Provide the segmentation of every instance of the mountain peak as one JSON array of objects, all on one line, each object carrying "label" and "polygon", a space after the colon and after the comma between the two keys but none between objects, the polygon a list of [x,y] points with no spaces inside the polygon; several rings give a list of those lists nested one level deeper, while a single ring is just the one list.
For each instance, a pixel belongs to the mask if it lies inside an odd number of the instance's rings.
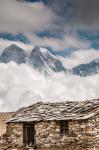
[{"label": "mountain peak", "polygon": [[15,44],[12,44],[8,47],[19,47]]},{"label": "mountain peak", "polygon": [[17,48],[22,49],[20,47],[15,44],[12,44],[5,49],[12,49],[15,48],[13,49]]},{"label": "mountain peak", "polygon": [[45,48],[38,47],[34,47],[31,53],[30,57],[30,61],[32,65],[36,68],[41,71],[42,69],[43,71],[44,72],[49,73],[49,72],[53,73],[51,72],[59,72],[64,71],[66,70],[60,60],[49,51]]},{"label": "mountain peak", "polygon": [[33,48],[33,53],[35,51],[42,54],[47,54],[48,52],[49,51],[45,48],[43,48],[41,47],[37,46]]},{"label": "mountain peak", "polygon": [[83,76],[85,76],[97,74],[99,73],[99,59],[96,59],[86,64],[81,64],[73,68],[72,69],[72,73],[76,75]]},{"label": "mountain peak", "polygon": [[[36,69],[37,69],[42,72],[50,74],[48,73],[51,73],[64,71],[66,70],[62,63],[58,58],[58,57],[52,54],[48,49],[41,47],[37,46],[33,48],[29,57],[26,56],[26,52],[21,48],[14,44],[11,45],[4,49],[4,50],[0,57],[0,62],[7,63],[11,61],[13,61],[17,63],[18,64],[25,63],[29,61],[29,64],[30,64]],[[27,59],[28,61],[26,61]]]},{"label": "mountain peak", "polygon": [[24,63],[25,63],[26,56],[25,51],[21,48],[14,44],[11,45],[4,49],[4,50],[0,57],[0,61],[4,63],[9,63],[7,62],[13,61],[19,64]]}]

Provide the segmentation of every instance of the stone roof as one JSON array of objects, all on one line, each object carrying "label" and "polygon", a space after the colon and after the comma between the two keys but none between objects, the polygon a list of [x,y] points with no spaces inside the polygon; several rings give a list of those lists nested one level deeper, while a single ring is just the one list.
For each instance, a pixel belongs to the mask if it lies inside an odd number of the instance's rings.
[{"label": "stone roof", "polygon": [[8,122],[33,122],[45,120],[47,121],[48,120],[84,120],[94,116],[98,114],[99,114],[99,99],[95,100],[85,101],[69,101],[54,103],[47,103],[39,102],[32,105],[28,107],[23,108],[17,111],[13,116]]}]

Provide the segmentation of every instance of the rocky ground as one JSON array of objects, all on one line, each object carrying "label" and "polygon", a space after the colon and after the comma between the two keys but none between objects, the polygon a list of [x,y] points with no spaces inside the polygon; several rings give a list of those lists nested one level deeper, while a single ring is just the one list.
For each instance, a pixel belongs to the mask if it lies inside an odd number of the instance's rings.
[{"label": "rocky ground", "polygon": [[[64,147],[66,148],[61,147],[63,148],[59,148],[53,147],[55,148],[46,149],[48,148],[44,149],[36,149],[39,150],[99,150],[99,148],[82,148],[84,149],[72,147],[68,148]],[[31,148],[27,149],[24,149],[20,148],[22,149],[12,148],[7,148],[10,146],[5,145],[1,144],[3,145],[0,145],[0,150],[35,150]]]}]

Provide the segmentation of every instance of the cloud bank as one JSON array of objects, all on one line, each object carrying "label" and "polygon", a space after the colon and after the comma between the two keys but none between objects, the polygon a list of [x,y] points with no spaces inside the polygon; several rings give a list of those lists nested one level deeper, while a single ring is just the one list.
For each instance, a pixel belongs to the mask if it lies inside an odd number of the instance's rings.
[{"label": "cloud bank", "polygon": [[41,2],[37,2],[33,4],[21,3],[15,0],[0,0],[0,31],[2,32],[19,33],[24,33],[33,31],[37,31],[42,28],[43,29],[44,29],[48,28],[50,23],[53,16],[52,11],[51,13],[50,9]]},{"label": "cloud bank", "polygon": [[49,5],[52,10],[61,18],[58,19],[62,20],[62,23],[59,23],[65,25],[65,27],[69,25],[73,26],[71,27],[73,28],[80,29],[78,28],[84,29],[88,29],[86,30],[92,29],[90,30],[95,30],[99,29],[99,1],[97,0],[49,0]]},{"label": "cloud bank", "polygon": [[55,102],[58,101],[75,100],[79,100],[91,99],[99,97],[98,86],[99,88],[99,75],[91,76],[84,78],[78,77],[80,76],[64,75],[63,73],[55,74],[51,77],[45,77],[38,72],[33,69],[25,64],[18,65],[13,62],[11,62],[7,64],[0,64],[0,111],[12,111],[24,106],[26,106],[38,101],[44,101],[46,102],[51,101]]},{"label": "cloud bank", "polygon": [[[29,39],[31,44],[35,46],[37,45],[52,47],[54,51],[59,51],[63,50],[68,51],[72,51],[71,55],[66,58],[61,58],[67,68],[70,68],[74,66],[82,63],[86,63],[94,59],[99,58],[99,52],[94,49],[91,49],[92,45],[91,41],[86,39],[82,39],[78,34],[78,29],[95,30],[99,29],[99,0],[73,0],[75,1],[69,0],[49,0],[49,3],[45,5],[42,1],[33,3],[20,2],[15,0],[0,0],[0,32],[8,32],[14,35],[21,33]],[[83,78],[78,76],[68,75],[62,74],[64,73],[55,74],[51,77],[46,77],[41,74],[25,64],[18,65],[13,62],[6,64],[0,64],[0,111],[11,111],[15,110],[20,107],[28,105],[38,101],[51,101],[78,100],[93,99],[99,97],[99,91],[98,89],[99,85],[99,75],[96,75]],[[47,30],[50,32],[62,35],[62,38],[56,37],[56,38],[49,36],[44,36],[43,38],[39,37],[36,33],[41,31],[46,32]],[[12,44],[12,41],[0,39],[0,54],[4,48]],[[20,42],[13,42],[14,43],[21,47],[29,52],[33,47],[30,45],[26,45]]]},{"label": "cloud bank", "polygon": [[[81,39],[77,34],[77,30],[75,27],[75,22],[79,24],[79,19],[78,20],[76,19],[81,17],[76,15],[77,14],[82,14],[78,11],[81,9],[77,7],[76,9],[75,9],[74,5],[71,0],[66,1],[64,0],[49,0],[48,4],[45,5],[42,1],[33,3],[27,3],[24,1],[8,0],[0,0],[0,31],[1,33],[5,32],[11,33],[14,35],[22,33],[23,35],[27,37],[32,45],[37,45],[51,47],[53,48],[53,50],[59,51],[72,48],[73,49],[87,49],[91,46],[91,42],[87,40]],[[57,36],[56,38],[48,36],[49,37],[44,36],[43,38],[39,37],[36,33],[41,31],[46,32],[47,30],[52,33],[55,34],[61,34],[62,37],[60,38]],[[73,12],[73,11],[77,9],[78,12]],[[73,16],[72,17],[72,12],[73,14]],[[77,3],[79,2],[74,2]],[[79,6],[80,8],[80,3]]]},{"label": "cloud bank", "polygon": [[89,49],[83,50],[79,49],[81,50],[72,52],[72,54],[70,56],[66,57],[60,57],[60,58],[63,63],[65,67],[69,69],[81,64],[85,64],[91,62],[91,61],[99,58],[99,50],[96,50],[91,48],[89,51]]}]

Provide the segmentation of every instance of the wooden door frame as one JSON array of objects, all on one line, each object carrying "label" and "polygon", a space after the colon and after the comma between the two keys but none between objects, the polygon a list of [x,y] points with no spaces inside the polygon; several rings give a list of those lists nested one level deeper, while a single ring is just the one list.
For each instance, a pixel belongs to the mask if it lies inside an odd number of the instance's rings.
[{"label": "wooden door frame", "polygon": [[34,136],[34,141],[33,146],[37,145],[36,144],[35,135],[35,123],[31,122],[29,123],[23,123],[23,142],[25,146],[30,146],[28,144],[28,140],[27,129],[28,127],[33,128],[34,128],[33,131],[34,129],[34,133],[33,138]]}]

